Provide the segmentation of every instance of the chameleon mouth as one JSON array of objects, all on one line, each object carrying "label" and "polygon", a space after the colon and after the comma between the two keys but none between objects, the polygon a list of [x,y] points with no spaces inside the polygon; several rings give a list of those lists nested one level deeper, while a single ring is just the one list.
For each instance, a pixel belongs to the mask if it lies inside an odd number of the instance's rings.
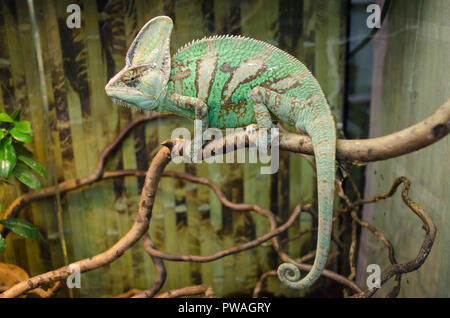
[{"label": "chameleon mouth", "polygon": [[142,111],[142,109],[133,105],[116,98],[111,98],[114,103],[123,107],[130,109],[137,109],[141,111]]}]

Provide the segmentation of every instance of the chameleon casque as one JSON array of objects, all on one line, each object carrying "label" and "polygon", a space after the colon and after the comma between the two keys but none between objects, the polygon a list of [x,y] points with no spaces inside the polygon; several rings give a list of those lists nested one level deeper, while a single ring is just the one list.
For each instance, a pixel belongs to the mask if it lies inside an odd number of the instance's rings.
[{"label": "chameleon casque", "polygon": [[240,36],[214,36],[194,41],[178,50],[171,59],[170,52],[170,39],[173,23],[169,17],[159,16],[151,20],[143,27],[134,40],[127,53],[125,67],[109,81],[105,88],[107,95],[120,104],[134,106],[144,110],[174,113],[194,120],[198,119],[202,121],[202,127],[229,128],[243,127],[254,124],[261,128],[271,128],[276,120],[284,122],[309,135],[313,144],[317,169],[319,224],[317,248],[313,267],[307,275],[301,279],[299,269],[291,263],[282,263],[278,269],[278,275],[281,281],[292,288],[299,289],[311,286],[321,274],[326,263],[330,241],[335,171],[335,150],[336,138],[334,121],[320,85],[305,65],[289,54],[265,42]]}]

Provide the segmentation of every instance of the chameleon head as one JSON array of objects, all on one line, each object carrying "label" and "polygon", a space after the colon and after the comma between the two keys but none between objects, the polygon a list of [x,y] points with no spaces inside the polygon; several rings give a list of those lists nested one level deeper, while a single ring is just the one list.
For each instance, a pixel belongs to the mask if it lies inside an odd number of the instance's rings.
[{"label": "chameleon head", "polygon": [[163,72],[155,68],[155,65],[149,64],[123,69],[111,79],[105,88],[106,93],[114,102],[123,106],[134,106],[144,110],[154,110],[158,105],[159,97],[165,92],[165,83],[166,83]]},{"label": "chameleon head", "polygon": [[119,104],[126,106],[134,106],[144,110],[153,110],[157,108],[161,97],[165,94],[165,90],[170,74],[170,37],[173,26],[173,22],[169,17],[163,16],[159,16],[148,21],[137,35],[130,47],[126,56],[126,66],[110,80],[105,88],[106,94]]}]

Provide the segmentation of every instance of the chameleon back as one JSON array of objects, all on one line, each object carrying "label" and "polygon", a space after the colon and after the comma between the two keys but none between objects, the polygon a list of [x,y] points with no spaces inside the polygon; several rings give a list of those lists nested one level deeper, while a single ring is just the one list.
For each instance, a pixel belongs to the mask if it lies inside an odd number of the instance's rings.
[{"label": "chameleon back", "polygon": [[[209,126],[220,128],[242,127],[256,122],[249,93],[253,87],[259,86],[267,88],[284,95],[306,99],[311,94],[323,96],[318,83],[309,70],[297,59],[285,52],[267,43],[249,38],[232,36],[215,36],[195,41],[179,49],[172,59],[172,67],[168,84],[168,93],[175,93],[186,96],[197,97],[207,104],[209,108]],[[274,114],[280,119],[294,126],[296,118],[291,118],[282,114]],[[326,104],[325,97],[322,101]]]}]

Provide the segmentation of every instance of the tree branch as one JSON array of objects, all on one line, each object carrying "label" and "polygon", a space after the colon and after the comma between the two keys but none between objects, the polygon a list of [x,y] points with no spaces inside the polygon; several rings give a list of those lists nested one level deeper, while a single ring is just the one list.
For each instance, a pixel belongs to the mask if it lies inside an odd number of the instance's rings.
[{"label": "tree branch", "polygon": [[204,294],[208,298],[214,298],[215,296],[213,289],[210,286],[206,285],[197,285],[193,286],[189,286],[169,291],[155,297],[156,298],[174,298],[178,297],[196,295],[200,294]]},{"label": "tree branch", "polygon": [[[450,129],[450,99],[433,114],[423,121],[403,130],[383,137],[364,140],[337,140],[337,159],[355,162],[367,162],[388,159],[418,150],[446,136]],[[165,167],[171,159],[170,150],[174,147],[183,148],[184,140],[170,140],[163,143],[164,147],[156,154],[147,172],[138,212],[134,224],[128,233],[112,247],[106,251],[93,257],[76,262],[82,273],[110,263],[119,257],[139,240],[148,230],[152,210],[158,183]],[[404,264],[394,264],[382,274],[382,285],[392,277],[415,270],[421,266],[428,255],[433,244],[437,228],[424,210],[408,198],[409,180],[402,178],[392,186],[390,193],[375,198],[359,200],[348,205],[344,211],[349,211],[357,206],[390,196],[399,184],[404,182],[402,197],[404,201],[422,220],[427,234],[418,255],[414,260]],[[102,153],[95,170],[86,177],[64,181],[58,185],[60,194],[104,179],[132,175],[142,175],[142,172],[131,170],[111,172],[103,172],[105,159],[120,143],[130,131],[140,123],[162,117],[169,114],[152,114],[138,118],[130,123]],[[54,288],[43,296],[51,295],[61,286],[61,282],[69,276],[68,266],[60,268],[28,279],[17,284],[2,293],[0,297],[16,297],[44,285],[55,283]],[[273,234],[272,240],[272,245],[283,262],[293,263],[302,271],[309,271],[313,265],[302,264],[290,258],[281,248],[277,235],[282,227],[290,225],[289,221],[279,229],[272,212],[251,204],[236,204],[227,200],[216,186],[216,193],[224,205],[236,210],[253,210],[268,218],[271,232],[265,235]],[[299,153],[313,154],[311,140],[307,136],[284,133],[280,135],[280,149]],[[32,201],[43,199],[55,195],[55,187],[48,187],[39,192],[33,192],[22,195],[11,204],[5,214],[5,218],[16,217],[20,210]],[[371,289],[363,292],[353,281],[332,271],[324,270],[322,275],[349,287],[359,293],[354,297],[371,297],[377,290]],[[230,142],[236,145],[240,132],[222,139],[213,141],[205,146],[203,153],[214,153],[211,149],[222,148],[226,154],[226,143]],[[165,277],[165,271],[160,271],[155,282],[142,296],[154,295],[161,287]],[[191,286],[170,294],[166,292],[166,296],[179,295],[201,287]],[[198,177],[184,175],[183,178],[202,183]],[[1,234],[6,237],[8,230],[4,227]],[[152,250],[147,239],[147,252]],[[215,184],[203,183],[214,188]],[[164,175],[176,177],[169,172]],[[261,244],[260,240],[255,242],[255,246]],[[248,147],[248,138],[245,139]]]},{"label": "tree branch", "polygon": [[[445,103],[426,119],[401,131],[383,137],[361,140],[354,140],[338,139],[336,147],[336,159],[357,162],[369,162],[388,159],[403,155],[423,148],[445,137],[450,131],[450,98]],[[99,180],[105,172],[103,171],[104,163],[107,157],[123,140],[131,130],[141,123],[173,115],[164,113],[151,113],[136,119],[127,126],[103,151],[99,159],[96,169],[86,177],[69,180],[62,182],[58,185],[61,194],[93,183]],[[10,204],[4,215],[4,219],[16,217],[20,211],[31,202],[55,196],[55,186],[43,188],[40,192],[32,192],[22,195]],[[280,133],[280,150],[313,155],[313,149],[311,140],[308,136],[289,133]],[[241,132],[209,143],[203,148],[203,153],[215,153],[215,149],[222,148],[223,153],[227,153],[226,143],[237,144],[237,138],[244,137],[248,147],[248,139],[245,132]],[[5,238],[9,230],[0,225],[1,234]],[[169,145],[176,145],[174,141],[169,140],[162,143]],[[183,143],[178,142],[178,147],[183,147]]]},{"label": "tree branch", "polygon": [[[382,137],[360,140],[353,140],[341,139],[337,140],[336,149],[336,159],[343,160],[356,163],[361,162],[370,162],[389,159],[410,153],[425,147],[445,137],[450,131],[450,99],[449,99],[433,113],[429,117],[418,123],[400,131]],[[279,146],[281,150],[312,155],[314,153],[312,143],[309,136],[289,133],[280,133],[280,137]],[[247,148],[248,146],[248,139],[243,136],[246,132],[242,132],[220,140],[211,142],[205,146],[204,153],[215,153],[215,149],[222,149],[223,153],[226,153],[226,143],[236,144],[236,137],[245,138]]]},{"label": "tree branch", "polygon": [[[169,163],[171,158],[169,150],[164,146],[156,155],[153,159],[147,172],[143,189],[142,189],[138,212],[133,225],[129,232],[108,250],[92,257],[73,263],[74,265],[78,265],[81,273],[92,270],[110,263],[118,258],[131,247],[146,233],[148,229],[158,184],[165,166]],[[28,291],[52,282],[65,280],[71,274],[68,270],[68,265],[58,269],[32,277],[15,285],[4,292],[0,294],[0,298],[16,297]]]},{"label": "tree branch", "polygon": [[[407,206],[420,218],[423,223],[423,228],[426,232],[421,248],[420,248],[417,256],[412,260],[402,264],[394,264],[392,265],[382,273],[380,285],[382,286],[394,276],[398,276],[398,275],[411,272],[420,268],[425,261],[429,254],[433,245],[435,238],[437,229],[433,221],[423,208],[413,201],[408,196],[410,186],[410,182],[406,177],[401,177],[396,179],[393,185],[387,195],[391,196],[396,190],[399,185],[403,182],[402,199]],[[380,289],[378,288],[374,287],[353,296],[355,298],[366,298],[371,297]],[[394,290],[390,293],[394,295],[398,292],[398,288],[394,285]]]}]

